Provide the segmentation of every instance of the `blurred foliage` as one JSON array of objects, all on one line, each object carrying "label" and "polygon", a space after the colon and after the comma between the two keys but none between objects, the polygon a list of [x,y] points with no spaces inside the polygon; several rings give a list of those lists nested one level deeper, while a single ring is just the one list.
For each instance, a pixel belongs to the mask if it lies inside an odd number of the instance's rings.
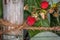
[{"label": "blurred foliage", "polygon": [[41,30],[28,30],[28,31],[31,39],[33,37],[40,32],[44,32],[44,30],[40,31]]},{"label": "blurred foliage", "polygon": [[0,18],[4,17],[3,16],[3,9],[2,0],[0,0]]},{"label": "blurred foliage", "polygon": [[32,12],[33,11],[33,7],[38,8],[40,8],[40,2],[43,0],[24,0],[24,5],[28,5],[29,7],[29,11]]},{"label": "blurred foliage", "polygon": [[[54,17],[52,14],[48,14],[48,19],[45,19],[45,20],[41,19],[35,23],[35,25],[33,25],[38,27],[38,26],[50,27],[51,26],[52,27],[52,26],[60,26],[60,17],[58,17],[56,18],[56,17]],[[42,0],[24,0],[24,7],[25,5],[28,5],[29,9],[28,9],[29,12],[33,12],[34,11],[33,9],[34,9],[34,6],[35,8],[40,8],[40,4]],[[38,33],[42,31],[38,31],[38,30],[37,31],[36,30],[35,31],[32,31],[32,30],[28,30],[29,32],[30,37],[32,37]],[[60,8],[60,5],[58,9]],[[60,4],[60,2],[58,4]],[[38,10],[36,12],[38,11]],[[53,13],[54,14],[54,13]]]},{"label": "blurred foliage", "polygon": [[[24,0],[24,6],[27,5],[28,5],[29,9],[28,10],[29,12],[33,12],[34,10],[32,9],[36,8],[40,8],[40,4],[42,0]],[[48,19],[43,20],[40,16],[41,19],[40,20],[36,22],[34,26],[38,26],[36,27],[41,26],[43,26],[47,27],[48,26],[49,28],[50,25]],[[30,37],[32,37],[38,33],[43,31],[34,30],[36,31],[28,30]],[[35,11],[38,12],[40,10]],[[27,14],[26,11],[25,14]],[[28,14],[29,14],[29,13],[28,12]],[[26,15],[25,16],[26,18]]]}]

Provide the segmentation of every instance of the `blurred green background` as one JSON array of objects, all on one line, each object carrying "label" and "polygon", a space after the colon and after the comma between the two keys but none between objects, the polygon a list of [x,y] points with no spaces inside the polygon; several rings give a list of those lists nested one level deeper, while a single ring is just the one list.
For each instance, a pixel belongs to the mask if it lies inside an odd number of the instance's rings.
[{"label": "blurred green background", "polygon": [[2,0],[0,0],[0,18],[4,17],[3,16],[3,9]]}]

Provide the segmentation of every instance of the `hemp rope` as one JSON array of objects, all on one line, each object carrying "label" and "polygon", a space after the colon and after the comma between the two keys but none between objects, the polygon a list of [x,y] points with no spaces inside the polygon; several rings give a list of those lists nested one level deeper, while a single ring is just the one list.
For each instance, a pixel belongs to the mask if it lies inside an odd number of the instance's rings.
[{"label": "hemp rope", "polygon": [[5,20],[1,19],[0,20],[0,25],[3,25],[1,26],[6,25],[3,27],[10,27],[8,26],[13,27],[14,27],[14,28],[10,30],[0,31],[0,35],[4,33],[16,30],[20,30],[24,29],[29,30],[44,30],[49,31],[47,30],[51,31],[53,30],[54,31],[60,31],[60,27],[58,26],[54,27],[56,26],[52,27],[32,27],[34,26],[31,27],[26,24],[26,22],[25,22],[21,25],[19,25],[13,24]]}]

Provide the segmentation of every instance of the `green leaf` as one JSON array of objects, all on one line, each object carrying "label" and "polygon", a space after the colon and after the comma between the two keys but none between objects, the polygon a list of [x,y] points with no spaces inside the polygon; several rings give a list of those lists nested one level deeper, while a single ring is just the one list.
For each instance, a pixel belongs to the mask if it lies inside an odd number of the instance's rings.
[{"label": "green leaf", "polygon": [[40,32],[41,31],[37,30],[32,31],[34,30],[30,30],[28,31],[31,38]]},{"label": "green leaf", "polygon": [[25,10],[24,11],[24,19],[25,21],[30,14],[31,16],[31,13],[29,11]]},{"label": "green leaf", "polygon": [[36,21],[37,22],[33,25],[37,27],[40,26],[41,26],[41,21],[40,20]]},{"label": "green leaf", "polygon": [[48,20],[46,19],[42,21],[43,26],[42,24],[42,26],[49,27],[50,26]]}]

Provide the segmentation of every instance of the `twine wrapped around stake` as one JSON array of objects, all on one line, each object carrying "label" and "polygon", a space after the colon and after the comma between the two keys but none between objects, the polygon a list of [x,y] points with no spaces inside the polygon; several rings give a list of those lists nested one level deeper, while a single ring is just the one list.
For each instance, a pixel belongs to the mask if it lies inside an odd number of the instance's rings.
[{"label": "twine wrapped around stake", "polygon": [[0,31],[0,34],[2,34],[6,32],[14,31],[17,30],[21,30],[26,24],[27,23],[23,23],[22,26],[20,25],[13,24],[9,22],[2,19],[0,19],[0,24],[5,25],[4,27],[10,27],[8,26],[15,27],[13,29],[2,31]]},{"label": "twine wrapped around stake", "polygon": [[26,22],[25,22],[21,25],[19,25],[13,24],[5,20],[1,19],[0,20],[0,24],[2,24],[2,26],[5,25],[4,27],[10,27],[8,26],[13,27],[14,27],[14,28],[10,30],[0,31],[0,35],[6,32],[8,32],[12,31],[25,29],[28,30],[44,30],[49,31],[47,30],[51,31],[53,30],[54,31],[60,31],[60,27],[58,26],[54,27],[56,26],[52,27],[31,27],[26,24]]}]

